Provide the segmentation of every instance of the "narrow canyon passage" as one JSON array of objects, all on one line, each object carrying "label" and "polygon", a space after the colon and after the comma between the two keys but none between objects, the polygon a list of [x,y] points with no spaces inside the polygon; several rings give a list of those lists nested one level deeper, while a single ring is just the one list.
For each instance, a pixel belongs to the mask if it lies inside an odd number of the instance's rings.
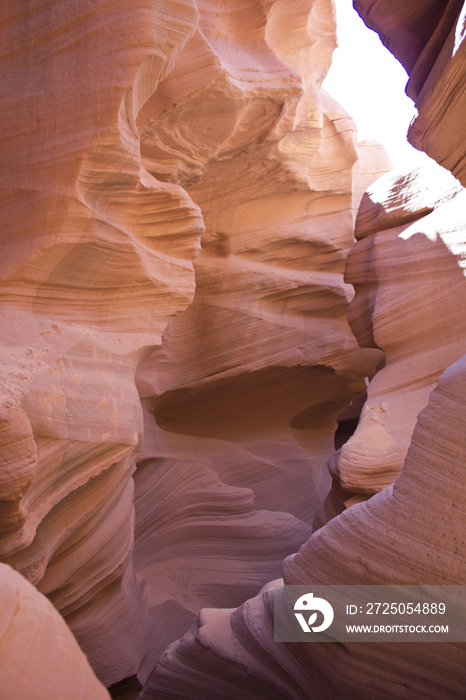
[{"label": "narrow canyon passage", "polygon": [[0,700],[91,700],[99,698],[207,700],[464,700],[464,643],[312,643],[274,642],[274,586],[465,584],[465,487],[466,317],[465,80],[465,11],[462,0],[354,1],[356,10],[410,74],[407,89],[419,112],[409,131],[410,142],[433,158],[412,169],[393,169],[381,144],[359,140],[355,122],[323,86],[337,42],[334,0],[97,0],[90,5],[80,0],[7,1],[1,31],[2,90],[1,279],[0,522]]}]

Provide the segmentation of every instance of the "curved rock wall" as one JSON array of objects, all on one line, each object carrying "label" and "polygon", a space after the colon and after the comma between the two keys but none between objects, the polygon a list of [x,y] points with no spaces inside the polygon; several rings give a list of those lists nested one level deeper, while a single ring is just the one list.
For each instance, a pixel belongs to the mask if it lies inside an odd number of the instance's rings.
[{"label": "curved rock wall", "polygon": [[[330,479],[326,464],[333,447],[336,418],[356,394],[366,391],[365,377],[373,372],[382,355],[379,349],[358,347],[346,318],[354,290],[343,281],[345,259],[352,242],[352,170],[356,158],[354,126],[348,116],[320,87],[332,54],[334,25],[332,6],[327,2],[278,3],[265,7],[249,4],[247,17],[238,16],[235,4],[200,6],[199,32],[187,43],[178,65],[147,104],[146,109],[164,106],[143,146],[148,169],[157,177],[179,179],[202,211],[206,228],[200,253],[194,262],[197,289],[192,305],[169,322],[160,348],[142,363],[136,376],[145,414],[145,442],[136,473],[136,537],[134,555],[136,569],[186,626],[203,607],[234,607],[281,573],[282,557],[298,548],[309,537],[314,516],[328,490]],[[358,177],[371,181],[387,169],[386,156],[367,144]],[[180,82],[188,64],[194,68],[193,85]],[[170,105],[167,95],[179,93],[179,102]],[[249,29],[247,42],[240,37],[246,22]],[[139,676],[145,679],[146,663]]]},{"label": "curved rock wall", "polygon": [[357,241],[348,258],[345,279],[354,285],[356,294],[348,312],[352,328],[361,345],[382,348],[385,353],[385,365],[372,380],[368,388],[368,395],[356,433],[346,442],[334,464],[344,490],[371,495],[395,481],[402,468],[418,413],[425,406],[441,372],[462,356],[466,350],[466,341],[463,321],[466,299],[465,265],[463,255],[466,221],[464,215],[465,191],[452,175],[431,161],[412,172],[390,173],[379,179],[364,195],[356,222],[355,234]]},{"label": "curved rock wall", "polygon": [[[167,649],[141,698],[165,697],[169,699],[199,697],[204,693],[215,700],[235,697],[266,698],[387,700],[391,698],[442,700],[464,697],[465,669],[465,651],[462,644],[366,644],[362,643],[292,644],[273,643],[273,583],[236,611],[204,610],[190,631],[177,643]],[[463,416],[466,399],[466,361],[464,357],[444,372],[425,409],[421,412],[402,473],[395,485],[387,488],[364,504],[355,505],[312,536],[299,552],[283,562],[285,583],[294,585],[329,584],[464,584],[464,563],[466,554],[464,538],[464,453],[457,448],[464,440]],[[212,676],[221,678],[224,683],[212,689]]]},{"label": "curved rock wall", "polygon": [[[395,176],[367,194],[357,224],[358,243],[351,253],[345,278],[356,285],[357,295],[349,310],[353,329],[362,345],[383,349],[387,355],[386,364],[369,386],[369,400],[356,434],[332,462],[335,477],[348,507],[357,501],[351,494],[371,495],[393,481],[401,469],[419,409],[425,405],[441,371],[464,352],[462,309],[464,293],[462,250],[464,244],[463,191],[439,171],[433,168],[433,187],[425,181],[428,172]],[[375,698],[410,697],[427,698],[462,697],[464,661],[459,646],[431,649],[427,659],[423,648],[367,647],[314,649],[311,655],[277,647],[271,641],[272,613],[269,588],[234,612],[204,610],[190,632],[176,644],[166,650],[142,697],[191,697],[208,693],[210,697],[308,697]],[[419,423],[404,470],[393,491],[385,489],[379,498],[352,509],[322,530],[322,542],[316,534],[285,567],[286,583],[352,583],[385,582],[461,583],[462,554],[457,544],[462,519],[451,521],[449,513],[461,490],[461,420],[456,435],[454,416],[461,416],[463,369],[461,362],[442,379]],[[431,524],[434,511],[442,522],[442,542]],[[167,395],[153,410],[168,410]],[[223,682],[212,692],[212,679],[221,677]],[[392,259],[403,259],[403,264],[394,269]],[[433,549],[440,554],[433,566],[431,554]],[[458,482],[452,490],[450,477],[455,473]],[[445,479],[442,475],[445,463],[450,465]],[[390,557],[382,544],[390,541]],[[430,502],[433,491],[437,494],[434,505]]]},{"label": "curved rock wall", "polygon": [[[314,650],[312,659],[271,642],[270,582],[285,568],[286,582],[428,582],[462,582],[456,515],[445,524],[439,540],[432,513],[442,521],[461,488],[461,450],[451,454],[450,443],[461,444],[462,360],[446,373],[429,400],[441,372],[464,353],[464,194],[458,184],[438,169],[429,170],[387,176],[364,194],[353,237],[354,214],[364,189],[390,167],[380,149],[364,143],[358,150],[353,122],[321,87],[335,46],[335,20],[332,0],[200,0],[100,1],[89,7],[71,0],[42,0],[34,4],[9,2],[0,44],[4,69],[1,204],[3,216],[1,274],[3,328],[1,354],[0,555],[27,589],[32,582],[64,616],[100,678],[108,685],[137,672],[145,687],[142,697],[366,698],[405,697],[440,698],[441,684],[460,699],[462,650],[440,651],[428,668],[414,647],[406,657],[392,644],[389,649]],[[462,21],[459,3],[411,3],[395,8],[360,1],[360,9],[410,70],[420,112],[411,137],[462,178],[462,140],[455,121],[461,113]],[[368,397],[356,434],[333,456],[335,426],[356,419],[367,389]],[[82,660],[68,667],[91,698],[106,695]],[[0,624],[7,624],[6,643],[16,635],[16,624],[8,626],[10,599],[2,593]],[[30,698],[46,697],[25,678]],[[429,401],[410,443],[417,414]],[[427,552],[442,552],[432,567]],[[349,510],[309,536],[345,508]]]},{"label": "curved rock wall", "polygon": [[97,679],[86,658],[63,619],[50,602],[19,574],[6,564],[0,564],[0,653],[1,657],[0,672],[1,698],[37,698],[37,700],[60,699],[80,700],[85,697],[91,700],[109,700],[109,695]]},{"label": "curved rock wall", "polygon": [[[465,363],[464,294],[464,190],[446,173],[433,164],[417,172],[386,175],[364,195],[356,224],[356,243],[349,255],[345,279],[354,284],[357,292],[348,312],[352,327],[361,345],[385,350],[386,363],[369,383],[367,401],[356,433],[330,461],[335,485],[317,520],[321,527],[297,553],[284,561],[284,579],[286,584],[464,584],[464,556],[463,528]],[[365,644],[290,645],[273,643],[273,582],[236,610],[204,610],[189,632],[167,649],[141,697],[196,697],[208,693],[211,698],[339,698],[343,699],[406,698],[427,699],[462,698],[464,694],[464,653],[460,644],[423,645]],[[423,146],[461,180],[462,154],[459,147],[464,109],[453,120],[450,109],[459,108],[462,93],[450,78],[451,72],[461,75],[462,25],[461,3],[409,3],[393,5],[359,2],[361,9],[412,73],[411,87],[423,80],[428,85],[426,103],[419,99],[420,115],[410,134],[425,128]],[[447,56],[451,31],[456,32],[454,57],[434,89],[431,82],[439,78],[437,58]],[[445,118],[444,123],[427,111],[428,99]],[[212,691],[213,677],[223,681]],[[346,505],[347,511],[332,517]]]},{"label": "curved rock wall", "polygon": [[[132,473],[142,438],[142,411],[133,376],[140,361],[159,343],[168,319],[191,303],[195,286],[191,259],[198,251],[204,225],[199,208],[180,185],[158,181],[144,169],[136,120],[143,104],[170,70],[196,27],[199,14],[193,2],[95,2],[91,8],[81,2],[44,0],[36,4],[9,2],[2,27],[2,219],[1,296],[2,314],[1,383],[0,556],[51,598],[70,623],[102,678],[109,681],[136,670],[142,653],[140,627],[145,617],[141,583],[136,578],[131,564],[134,526]],[[111,618],[117,620],[125,639],[111,631]],[[167,234],[177,237],[177,246],[167,247]]]},{"label": "curved rock wall", "polygon": [[[336,417],[361,391],[383,353],[359,346],[346,319],[354,289],[343,280],[345,259],[352,244],[352,170],[358,154],[353,121],[321,88],[336,41],[332,0],[227,3],[159,0],[143,3],[115,0],[87,5],[69,0],[42,0],[38,3],[9,3],[0,44],[3,64],[2,197],[2,397],[0,493],[0,556],[49,597],[68,622],[101,679],[108,684],[137,672],[145,679],[165,645],[185,632],[203,605],[236,606],[281,572],[281,561],[308,539],[314,514],[328,490],[327,457],[332,451]],[[388,165],[376,157],[380,165],[361,166],[359,177],[373,178]]]}]

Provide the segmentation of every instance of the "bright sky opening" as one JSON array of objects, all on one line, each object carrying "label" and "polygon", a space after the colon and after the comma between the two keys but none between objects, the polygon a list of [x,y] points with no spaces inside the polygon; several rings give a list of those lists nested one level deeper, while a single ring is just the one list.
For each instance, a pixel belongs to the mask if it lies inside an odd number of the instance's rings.
[{"label": "bright sky opening", "polygon": [[407,141],[406,136],[409,124],[416,114],[414,103],[405,93],[405,88],[408,78],[406,71],[382,43],[377,34],[367,27],[352,6],[352,0],[334,0],[337,12],[337,30],[339,47],[334,53],[332,66],[323,86],[333,98],[341,104],[357,124],[359,140],[373,139],[383,144],[395,168],[415,167],[427,157],[412,147]]}]

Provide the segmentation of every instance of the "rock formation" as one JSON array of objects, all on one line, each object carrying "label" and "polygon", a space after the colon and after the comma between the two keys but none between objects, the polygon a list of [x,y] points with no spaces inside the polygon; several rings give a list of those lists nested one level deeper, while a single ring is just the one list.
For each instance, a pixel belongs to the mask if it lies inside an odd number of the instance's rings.
[{"label": "rock formation", "polygon": [[[162,81],[196,27],[198,13],[191,2],[163,3],[163,13],[157,3],[96,2],[91,9],[81,3],[45,1],[33,4],[11,2],[2,29],[3,90],[2,175],[3,250],[2,255],[2,380],[1,557],[51,598],[80,639],[101,678],[108,682],[137,668],[142,652],[139,629],[144,617],[142,583],[136,579],[131,563],[134,525],[132,476],[135,456],[142,437],[142,411],[133,378],[137,365],[159,343],[168,319],[191,302],[195,286],[191,259],[197,252],[204,227],[200,210],[179,185],[157,181],[143,166],[136,119],[148,97]],[[110,630],[109,618],[117,619],[124,639]]]},{"label": "rock formation", "polygon": [[0,684],[2,700],[15,700],[19,698],[35,698],[39,700],[83,700],[108,700],[110,696],[95,676],[86,658],[63,619],[50,602],[19,574],[10,567],[0,563]]},{"label": "rock formation", "polygon": [[[95,3],[91,12],[77,2],[44,1],[34,6],[12,3],[2,30],[4,76],[2,213],[5,222],[3,256],[1,556],[51,600],[66,619],[102,680],[108,684],[137,672],[143,680],[166,644],[185,632],[203,605],[237,605],[281,572],[281,561],[308,539],[314,514],[328,488],[327,457],[332,450],[336,416],[364,386],[382,354],[377,348],[360,348],[350,329],[346,312],[354,290],[343,279],[344,262],[352,241],[352,167],[357,158],[354,123],[321,88],[336,40],[331,0],[247,4],[241,8],[214,2]],[[142,448],[143,412],[133,377],[141,364],[137,378],[146,411],[146,427],[134,493],[135,460]],[[192,269],[204,233],[203,251]]]},{"label": "rock formation", "polygon": [[[333,583],[463,583],[464,551],[461,496],[463,490],[465,371],[464,357],[446,371],[429,399],[441,372],[464,354],[466,340],[463,321],[464,287],[464,192],[452,177],[433,165],[417,172],[387,175],[365,194],[356,223],[356,244],[349,255],[345,279],[355,285],[356,295],[348,314],[360,344],[384,349],[387,362],[371,382],[361,420],[355,434],[331,461],[340,494],[348,506],[356,502],[351,493],[367,496],[383,489],[379,496],[354,506],[313,535],[299,553],[284,562],[285,582],[291,584]],[[249,697],[338,698],[462,698],[464,660],[461,645],[430,645],[427,661],[424,647],[388,645],[274,645],[272,584],[236,611],[203,611],[191,631],[176,644],[168,648],[142,696],[191,697],[206,691],[213,675],[226,680],[212,698]],[[447,138],[450,149],[457,149],[454,134],[460,139],[461,121],[457,119]],[[441,157],[431,149],[432,154],[449,166],[457,151]],[[411,443],[403,471],[394,487],[384,488],[396,479]],[[423,115],[421,102],[420,117],[410,133],[416,134]],[[418,412],[427,403],[411,439]],[[451,168],[459,178],[462,171]]]},{"label": "rock formation", "polygon": [[466,350],[466,339],[462,320],[466,302],[463,250],[465,242],[465,191],[452,176],[434,163],[427,163],[415,171],[389,174],[379,179],[364,195],[356,222],[355,235],[358,242],[352,249],[347,262],[345,279],[355,286],[356,295],[348,310],[351,326],[361,345],[384,349],[387,363],[370,382],[366,401],[356,433],[341,447],[341,455],[334,461],[343,489],[357,493],[372,494],[394,482],[401,471],[418,413],[425,406],[441,372],[462,356]]},{"label": "rock formation", "polygon": [[[206,610],[202,612],[193,628],[176,644],[167,649],[142,697],[189,698],[208,696],[214,700],[241,697],[258,700],[271,698],[365,700],[386,700],[390,698],[442,700],[463,698],[466,679],[465,645],[449,643],[427,644],[368,643],[287,644],[273,642],[273,584],[235,611]],[[388,487],[365,503],[354,506],[314,534],[297,554],[284,562],[284,577],[287,584],[464,584],[465,542],[464,538],[465,492],[464,452],[457,447],[464,442],[464,413],[466,401],[466,361],[464,357],[443,373],[427,407],[420,414],[402,474],[394,486]],[[213,676],[223,681],[212,685]]]},{"label": "rock formation", "polygon": [[[141,698],[409,698],[460,698],[464,663],[461,646],[431,650],[428,665],[416,647],[358,645],[295,650],[272,642],[271,582],[284,574],[286,583],[462,582],[461,502],[465,365],[464,189],[439,166],[378,178],[390,169],[385,154],[376,144],[357,144],[354,122],[322,87],[336,41],[333,0],[149,0],[98,0],[88,7],[74,0],[41,0],[33,5],[10,0],[2,27],[3,105],[1,206],[3,217],[1,271],[3,328],[1,354],[0,555],[4,565],[0,604],[3,646],[14,656],[29,624],[49,626],[64,643],[55,653],[67,655],[49,688],[10,662],[0,670],[11,698],[20,691],[32,698],[107,697],[43,593],[67,621],[96,674],[107,686],[137,673],[145,687]],[[464,182],[464,140],[461,134],[464,14],[460,2],[365,3],[357,8],[411,72],[410,93],[416,97],[420,115],[411,130],[411,139]],[[40,667],[50,638],[43,632],[30,648],[31,668]],[[27,603],[24,618],[10,613],[17,594]],[[345,444],[333,454],[337,423]]]},{"label": "rock formation", "polygon": [[[376,182],[363,197],[356,224],[357,241],[349,255],[345,278],[354,283],[357,292],[348,312],[354,332],[364,346],[381,347],[386,353],[386,364],[369,383],[368,396],[357,430],[331,462],[337,482],[318,519],[319,526],[337,513],[332,511],[339,490],[349,509],[313,535],[297,554],[284,561],[284,576],[286,584],[462,584],[465,554],[463,537],[464,427],[462,417],[466,400],[466,335],[463,322],[466,285],[464,274],[465,191],[448,173],[433,164],[412,173],[388,174]],[[427,662],[424,645],[368,644],[277,644],[273,642],[273,582],[235,611],[204,610],[188,634],[166,651],[141,697],[195,697],[211,687],[213,674],[228,680],[208,696],[216,700],[241,696],[255,698],[391,698],[462,698],[464,691],[464,655],[461,644],[430,644]],[[383,489],[379,495],[357,506],[352,493],[369,495]],[[451,364],[432,393],[440,373]],[[411,438],[418,413],[426,404]],[[404,464],[403,471],[394,486],[390,486]]]}]

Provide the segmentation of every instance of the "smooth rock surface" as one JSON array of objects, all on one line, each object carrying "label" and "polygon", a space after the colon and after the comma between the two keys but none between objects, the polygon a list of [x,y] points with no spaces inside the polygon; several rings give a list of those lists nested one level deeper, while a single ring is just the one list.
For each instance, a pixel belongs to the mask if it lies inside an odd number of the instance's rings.
[{"label": "smooth rock surface", "polygon": [[[356,295],[348,313],[356,336],[363,346],[384,349],[387,363],[369,383],[369,397],[357,431],[332,461],[336,482],[334,511],[330,502],[320,525],[338,513],[338,500],[346,500],[348,509],[312,535],[306,544],[283,564],[286,584],[464,583],[463,503],[464,412],[466,377],[464,318],[464,191],[443,171],[432,166],[419,172],[384,177],[363,199],[356,226],[358,242],[349,255],[345,280],[356,285]],[[330,645],[274,645],[272,583],[257,596],[235,610],[203,610],[188,634],[167,648],[142,697],[199,697],[208,693],[211,698],[333,698],[365,700],[403,698],[438,700],[461,698],[464,692],[464,660],[461,645]],[[394,46],[400,45],[407,67],[412,70],[432,35],[453,27],[459,3],[449,3],[446,16],[440,21],[446,5],[413,3],[389,7],[382,3],[371,3],[371,10],[385,18]],[[443,127],[443,143],[450,147],[459,132],[461,118]],[[431,150],[442,144],[439,138],[425,149],[443,163]],[[449,150],[461,165],[461,153]],[[222,679],[212,692],[213,678]],[[359,502],[382,489],[381,493],[364,502]],[[458,177],[460,166],[451,168]]]},{"label": "smooth rock surface", "polygon": [[[145,698],[286,698],[443,700],[464,697],[464,658],[459,645],[421,650],[394,645],[295,650],[271,642],[271,581],[284,573],[287,583],[463,582],[464,360],[437,377],[464,353],[464,191],[437,169],[432,189],[428,170],[387,176],[362,195],[390,166],[379,145],[358,142],[351,117],[321,88],[335,45],[335,16],[332,0],[149,0],[97,0],[90,7],[74,0],[41,0],[35,4],[8,1],[0,41],[3,80],[0,203],[3,221],[0,272],[2,335],[0,351],[0,555],[32,595],[28,617],[54,612],[41,593],[62,613],[97,674],[108,685],[138,674]],[[463,19],[460,2],[365,3],[357,6],[411,72],[410,90],[420,110],[410,138],[464,180]],[[107,697],[70,636],[56,654],[70,651],[43,697]],[[34,670],[49,647],[48,636],[35,655],[15,697],[42,691]],[[25,631],[19,620],[4,637],[8,655],[19,648],[7,640]],[[356,433],[346,444],[367,393],[368,398]],[[9,685],[17,661],[0,667]],[[342,447],[332,456],[338,420]],[[60,639],[61,618],[56,614],[52,637]]]},{"label": "smooth rock surface", "polygon": [[[199,209],[180,185],[156,181],[143,167],[136,118],[145,102],[173,65],[196,26],[198,14],[193,2],[94,2],[91,7],[72,0],[42,0],[36,4],[7,2],[0,40],[2,68],[2,132],[0,198],[2,216],[1,297],[2,336],[0,353],[1,395],[0,556],[46,593],[70,623],[101,678],[108,682],[136,672],[142,654],[140,629],[147,617],[142,584],[137,581],[131,564],[134,522],[132,472],[142,438],[142,412],[133,377],[139,362],[159,344],[168,319],[191,303],[195,285],[191,258],[197,253],[204,226]],[[167,233],[178,241],[167,247]]]},{"label": "smooth rock surface", "polygon": [[[148,169],[159,178],[180,179],[202,212],[206,227],[200,255],[195,259],[196,291],[192,305],[169,322],[161,346],[138,368],[137,381],[146,415],[145,442],[136,474],[136,538],[134,558],[136,569],[165,602],[191,623],[202,607],[234,607],[281,573],[281,560],[308,539],[315,514],[331,484],[326,463],[332,452],[336,418],[356,394],[366,391],[365,376],[374,372],[382,353],[377,349],[359,347],[348,325],[347,312],[354,291],[343,280],[345,258],[353,242],[352,211],[364,180],[368,185],[390,166],[378,144],[361,145],[365,157],[355,174],[353,166],[358,154],[353,121],[319,86],[329,65],[334,27],[331,3],[289,3],[276,3],[267,8],[249,5],[248,25],[256,27],[255,42],[236,44],[244,19],[216,4],[214,24],[204,4],[199,25],[204,37],[196,35],[188,42],[175,70],[165,81],[167,93],[173,91],[187,65],[192,66],[194,86],[182,82],[182,102],[167,105],[143,146]],[[174,124],[183,124],[183,144],[174,142]],[[295,86],[295,70],[303,75],[303,86]],[[286,119],[276,102],[286,100]],[[152,544],[155,531],[159,533],[157,548]],[[207,109],[219,122],[205,118]],[[150,101],[158,104],[158,91]]]},{"label": "smooth rock surface", "polygon": [[354,285],[356,293],[349,310],[349,319],[353,330],[361,345],[381,348],[385,354],[385,365],[370,382],[367,397],[356,432],[342,447],[333,467],[338,473],[341,487],[346,491],[369,495],[381,490],[395,481],[402,468],[418,413],[425,405],[442,371],[462,356],[466,350],[466,336],[463,319],[466,309],[466,288],[464,250],[466,244],[465,191],[453,176],[431,160],[412,172],[390,173],[382,177],[364,194],[356,221],[355,234],[357,241],[348,258],[344,279]]},{"label": "smooth rock surface", "polygon": [[[465,653],[462,644],[365,644],[278,644],[273,642],[273,586],[271,582],[259,595],[234,611],[205,610],[182,640],[167,649],[142,696],[144,700],[162,695],[166,698],[201,697],[203,693],[216,700],[238,697],[270,698],[387,700],[397,698],[432,700],[459,699],[464,696],[465,672]],[[420,414],[402,474],[393,487],[388,487],[365,503],[354,506],[313,534],[301,550],[284,562],[284,581],[292,585],[332,584],[464,584],[466,545],[464,538],[465,488],[464,451],[458,448],[464,441],[464,414],[466,402],[466,356],[443,373],[426,407]],[[221,685],[213,684],[214,676],[222,679]]]},{"label": "smooth rock surface", "polygon": [[109,700],[109,694],[97,679],[87,660],[65,622],[50,602],[19,574],[7,565],[0,563],[0,693],[2,700],[16,700],[24,698],[31,700]]},{"label": "smooth rock surface", "polygon": [[[0,398],[0,556],[49,598],[66,619],[99,676],[107,685],[138,673],[144,681],[165,645],[185,632],[203,605],[236,606],[281,572],[281,560],[308,539],[314,514],[329,488],[326,460],[332,451],[336,417],[365,386],[381,355],[379,349],[359,347],[346,318],[354,289],[343,280],[344,262],[352,244],[353,168],[358,156],[354,122],[321,88],[335,45],[335,16],[331,0],[256,2],[100,0],[88,6],[74,0],[41,0],[37,3],[7,2],[0,40],[3,81],[0,202],[2,212]],[[381,167],[359,168],[359,178],[374,178]],[[134,381],[137,371],[143,406]]]}]

